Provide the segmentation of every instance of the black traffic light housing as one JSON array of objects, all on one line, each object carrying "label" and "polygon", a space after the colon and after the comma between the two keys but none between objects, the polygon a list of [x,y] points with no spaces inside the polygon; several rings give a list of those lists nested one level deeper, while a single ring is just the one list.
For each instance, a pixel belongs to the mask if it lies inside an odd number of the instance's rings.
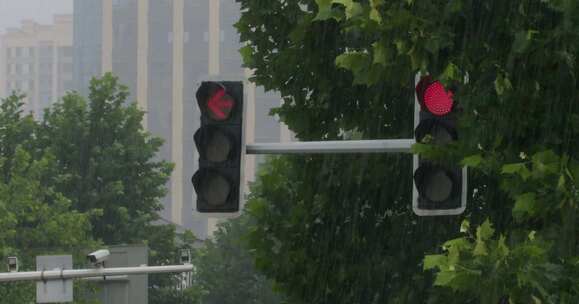
[{"label": "black traffic light housing", "polygon": [[[423,216],[458,215],[466,209],[467,170],[459,166],[422,159],[416,153],[413,158],[413,170],[414,174],[413,191],[413,210],[416,215]],[[429,144],[442,145],[458,140],[457,119],[458,112],[453,97],[453,92],[447,89],[439,82],[429,76],[417,77],[416,81],[415,110],[415,139],[418,144],[428,139]]]},{"label": "black traffic light housing", "polygon": [[244,155],[245,157],[243,134],[243,114],[244,110],[243,85],[242,81],[203,81],[196,93],[196,97],[201,113],[201,125],[194,135],[195,144],[199,154],[199,168],[192,178],[192,182],[197,195],[197,211],[204,213],[237,213],[240,209],[240,202],[242,198]]}]

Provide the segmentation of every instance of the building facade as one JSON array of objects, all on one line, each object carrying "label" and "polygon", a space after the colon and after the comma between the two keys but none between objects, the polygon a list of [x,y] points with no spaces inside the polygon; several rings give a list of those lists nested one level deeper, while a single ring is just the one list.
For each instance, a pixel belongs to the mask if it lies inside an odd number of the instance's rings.
[{"label": "building facade", "polygon": [[[247,113],[246,136],[248,142],[259,141],[277,142],[282,138],[288,138],[288,131],[266,113],[281,102],[279,96],[261,91],[248,81],[248,72],[241,65],[239,36],[233,26],[240,14],[240,6],[232,0],[74,0],[74,70],[75,88],[86,95],[89,81],[93,77],[111,70],[130,89],[131,97],[146,113],[144,125],[147,130],[166,141],[159,156],[176,164],[169,186],[169,194],[164,200],[164,209],[161,216],[166,220],[193,231],[202,238],[210,234],[215,222],[194,211],[195,196],[190,179],[196,170],[198,155],[193,143],[193,133],[199,126],[200,115],[195,98],[195,91],[200,81],[208,79],[245,80]],[[246,165],[246,180],[253,180],[256,163],[254,157],[249,156]]]},{"label": "building facade", "polygon": [[0,38],[0,67],[3,72],[0,75],[0,96],[4,97],[14,92],[19,92],[25,94],[25,110],[33,112],[37,117],[42,114],[43,110],[63,95],[68,90],[73,88],[72,58],[73,54],[72,43],[72,15],[55,15],[53,25],[42,25],[30,20],[23,20],[20,28],[9,28]]}]

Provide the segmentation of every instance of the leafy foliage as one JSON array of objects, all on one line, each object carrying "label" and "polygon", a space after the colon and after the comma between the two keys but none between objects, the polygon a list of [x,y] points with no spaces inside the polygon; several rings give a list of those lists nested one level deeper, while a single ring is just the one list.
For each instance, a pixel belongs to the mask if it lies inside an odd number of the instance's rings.
[{"label": "leafy foliage", "polygon": [[95,210],[103,214],[93,220],[93,232],[96,237],[109,244],[130,243],[146,239],[148,231],[144,228],[158,218],[156,211],[161,210],[159,199],[166,194],[166,186],[172,166],[165,161],[155,161],[155,155],[163,142],[158,138],[152,137],[143,130],[141,123],[143,114],[135,104],[127,104],[128,91],[126,87],[118,83],[118,78],[108,74],[100,79],[92,79],[90,87],[89,104],[77,93],[70,93],[45,113],[39,138],[40,146],[55,154],[60,165],[58,170],[65,178],[57,181],[56,187],[73,201],[75,208],[79,210]]},{"label": "leafy foliage", "polygon": [[239,218],[220,224],[212,239],[205,242],[205,246],[199,250],[194,262],[196,269],[194,285],[198,285],[203,291],[202,303],[213,304],[271,304],[282,303],[280,296],[273,291],[271,281],[256,272],[253,260],[246,248],[245,236],[249,227],[254,227],[250,224],[251,218],[244,215]]},{"label": "leafy foliage", "polygon": [[[70,200],[54,188],[51,181],[59,178],[59,175],[53,175],[53,169],[56,165],[56,157],[48,152],[42,153],[32,149],[34,142],[37,126],[30,115],[23,115],[20,109],[22,96],[13,95],[1,101],[0,110],[0,168],[2,168],[2,178],[0,182],[0,261],[6,261],[7,256],[17,256],[19,260],[20,270],[35,270],[35,256],[39,254],[61,253],[63,251],[70,253],[78,253],[77,248],[90,248],[97,244],[92,238],[90,221],[93,213],[74,210]],[[0,285],[0,303],[20,303],[34,301],[33,284],[27,283],[13,283]],[[33,157],[33,152],[38,158]]]},{"label": "leafy foliage", "polygon": [[[354,129],[365,138],[393,138],[410,136],[414,74],[420,71],[459,88],[455,95],[461,110],[459,143],[441,149],[425,143],[415,145],[414,151],[425,157],[469,165],[469,207],[464,216],[463,235],[458,235],[460,219],[422,219],[410,215],[410,169],[401,156],[370,156],[283,158],[272,162],[270,169],[259,178],[248,207],[257,224],[249,235],[258,267],[272,277],[294,299],[308,303],[424,303],[428,302],[493,303],[508,301],[515,303],[573,303],[578,301],[577,246],[577,176],[579,117],[576,55],[579,51],[579,5],[574,1],[491,0],[415,1],[350,0],[280,1],[239,0],[244,10],[237,27],[246,46],[241,50],[246,66],[254,71],[253,81],[269,90],[280,90],[285,103],[275,111],[302,140],[338,138]],[[479,227],[471,233],[467,226]]]},{"label": "leafy foliage", "polygon": [[[0,259],[12,254],[18,255],[27,270],[34,265],[34,256],[40,254],[65,253],[84,258],[87,251],[101,244],[146,243],[151,247],[149,263],[155,265],[171,263],[177,259],[178,249],[193,242],[192,236],[183,235],[179,244],[174,225],[153,225],[161,206],[159,200],[165,195],[172,164],[155,159],[163,140],[152,136],[143,130],[141,123],[144,114],[133,104],[127,104],[128,90],[111,73],[92,80],[88,100],[74,92],[70,92],[45,112],[42,122],[35,122],[31,115],[23,115],[21,109],[22,96],[13,95],[2,102],[0,109],[0,167],[2,171],[0,186]],[[164,303],[168,300],[194,301],[198,295],[194,289],[176,293],[173,287],[176,283],[176,277],[151,277],[151,303]],[[5,296],[11,303],[29,301],[33,295],[32,284],[22,285],[22,294]],[[1,291],[13,293],[9,287]]]}]

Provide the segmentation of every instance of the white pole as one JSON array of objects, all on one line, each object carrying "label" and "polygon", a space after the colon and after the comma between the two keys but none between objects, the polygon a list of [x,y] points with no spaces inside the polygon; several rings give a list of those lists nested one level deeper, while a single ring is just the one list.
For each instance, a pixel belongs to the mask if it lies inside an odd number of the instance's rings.
[{"label": "white pole", "polygon": [[277,143],[254,143],[246,145],[246,154],[312,154],[335,153],[411,153],[411,146],[415,143],[415,139],[387,139],[385,140],[354,140],[332,141],[319,141],[299,142]]},{"label": "white pole", "polygon": [[0,273],[0,282],[27,281],[37,281],[60,280],[80,278],[99,277],[126,275],[157,273],[167,273],[188,272],[193,270],[193,265],[187,265],[150,266],[129,267],[111,268],[84,269],[64,270],[59,269],[40,271],[5,273]]}]

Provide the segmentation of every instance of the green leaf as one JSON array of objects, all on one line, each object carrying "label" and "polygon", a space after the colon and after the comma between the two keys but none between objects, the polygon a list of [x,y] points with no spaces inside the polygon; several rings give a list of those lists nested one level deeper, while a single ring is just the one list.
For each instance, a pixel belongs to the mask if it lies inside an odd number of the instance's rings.
[{"label": "green leaf", "polygon": [[513,210],[513,216],[519,217],[525,214],[535,214],[537,210],[536,210],[536,194],[531,192],[525,193],[517,196]]},{"label": "green leaf", "polygon": [[497,250],[501,257],[505,257],[509,255],[510,251],[507,245],[506,244],[506,237],[503,235],[501,235],[497,244]]},{"label": "green leaf", "polygon": [[242,58],[243,62],[245,66],[252,66],[253,62],[253,47],[249,45],[247,45],[245,46],[240,48],[239,51],[240,54]]},{"label": "green leaf", "polygon": [[333,0],[332,3],[340,4],[344,6],[346,9],[346,18],[349,19],[361,15],[363,11],[361,4],[352,0]]},{"label": "green leaf", "polygon": [[485,241],[489,239],[493,236],[495,230],[493,229],[489,219],[487,219],[482,225],[477,228],[477,239],[479,239]]},{"label": "green leaf", "polygon": [[369,56],[367,53],[357,52],[350,52],[348,53],[344,53],[336,57],[335,62],[338,67],[346,69],[351,71],[355,73],[364,69],[368,67]]},{"label": "green leaf", "polygon": [[512,89],[512,85],[508,76],[504,75],[500,72],[494,82],[495,90],[497,94],[497,95],[501,96],[502,95],[506,92],[511,90]]},{"label": "green leaf", "polygon": [[444,82],[448,83],[452,81],[458,81],[462,80],[461,77],[459,68],[454,64],[451,61],[446,67],[441,77],[443,81]]},{"label": "green leaf", "polygon": [[562,191],[563,191],[565,190],[565,186],[566,182],[565,175],[562,174],[561,176],[560,174],[557,185],[557,190]]},{"label": "green leaf", "polygon": [[448,3],[446,8],[448,12],[452,13],[456,13],[461,11],[463,8],[463,0],[450,0]]},{"label": "green leaf", "polygon": [[449,286],[454,279],[456,277],[457,273],[453,271],[442,271],[438,273],[437,272],[436,278],[434,284],[436,286]]},{"label": "green leaf", "polygon": [[540,177],[547,174],[557,174],[559,171],[560,158],[551,150],[547,150],[545,151],[539,152],[533,155],[532,158],[533,169],[533,173]]},{"label": "green leaf", "polygon": [[512,164],[503,165],[501,173],[506,174],[518,174],[523,180],[527,180],[531,175],[531,171],[527,168],[526,163],[514,163]]},{"label": "green leaf", "polygon": [[463,233],[467,233],[470,229],[470,222],[466,219],[464,219],[461,224],[460,228],[460,232]]},{"label": "green leaf", "polygon": [[494,233],[494,229],[493,229],[489,219],[487,219],[484,223],[477,228],[476,237],[476,245],[473,251],[473,255],[478,256],[483,256],[488,255],[488,251],[486,243],[487,239],[488,240],[492,237]]},{"label": "green leaf", "polygon": [[369,18],[374,21],[378,23],[378,24],[382,24],[383,21],[381,16],[378,10],[374,8],[372,8],[370,12]]},{"label": "green leaf", "polygon": [[447,262],[447,257],[444,255],[426,255],[423,260],[424,264],[423,269],[426,270],[432,269],[437,267],[440,268],[441,266],[445,266]]},{"label": "green leaf", "polygon": [[375,64],[379,64],[385,66],[387,65],[387,60],[388,56],[387,55],[388,49],[384,47],[384,45],[379,42],[375,42],[372,44],[373,52],[373,63]]},{"label": "green leaf", "polygon": [[484,256],[488,255],[488,251],[485,242],[477,240],[475,247],[473,251],[473,255],[476,256]]},{"label": "green leaf", "polygon": [[522,53],[526,51],[530,45],[534,35],[538,33],[538,31],[534,30],[529,30],[525,31],[520,31],[515,35],[515,39],[514,39],[512,48],[515,53]]},{"label": "green leaf", "polygon": [[475,154],[477,155],[472,155],[467,157],[463,159],[461,163],[463,166],[467,166],[473,168],[478,168],[481,163],[482,163],[483,159],[481,155],[479,154]]},{"label": "green leaf", "polygon": [[332,0],[315,0],[317,5],[318,5],[318,13],[314,19],[314,20],[319,21],[327,20],[328,19],[333,18],[332,7]]}]

